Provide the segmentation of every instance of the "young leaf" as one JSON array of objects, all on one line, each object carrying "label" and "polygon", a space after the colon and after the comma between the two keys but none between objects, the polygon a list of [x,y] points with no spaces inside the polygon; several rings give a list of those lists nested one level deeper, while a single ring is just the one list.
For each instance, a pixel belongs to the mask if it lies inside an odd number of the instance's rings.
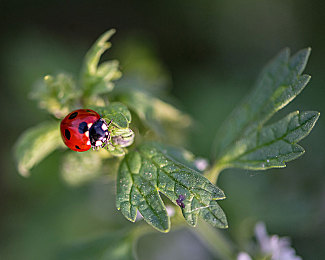
[{"label": "young leaf", "polygon": [[80,92],[77,88],[75,82],[73,78],[67,74],[63,73],[60,73],[54,76],[46,75],[43,80],[37,83],[30,94],[31,98],[38,100],[39,106],[40,108],[45,109],[56,117],[58,118],[62,118],[71,111],[75,104],[75,100],[80,97]]},{"label": "young leaf", "polygon": [[129,127],[129,123],[131,123],[131,114],[127,107],[123,104],[118,102],[112,102],[114,103],[110,103],[110,105],[105,107],[94,107],[95,110],[105,119],[110,123],[111,119],[113,124],[120,128],[127,128]]},{"label": "young leaf", "polygon": [[302,112],[297,111],[292,113],[275,123],[258,129],[238,140],[232,147],[232,149],[227,152],[219,163],[230,166],[235,167],[258,170],[261,169],[266,169],[274,167],[286,167],[285,162],[295,159],[305,152],[303,148],[296,143],[309,134],[319,117],[319,113],[314,111]]},{"label": "young leaf", "polygon": [[15,146],[15,155],[18,165],[18,169],[20,174],[26,177],[29,176],[29,170],[36,165],[56,149],[59,147],[64,146],[60,136],[59,127],[59,122],[55,121],[56,122],[46,122],[39,125],[35,127],[29,129],[22,134],[18,140]]},{"label": "young leaf", "polygon": [[167,196],[173,203],[181,206],[183,216],[190,225],[195,226],[199,215],[214,226],[221,228],[227,228],[227,220],[222,210],[218,205],[216,201],[226,198],[223,192],[198,172],[174,160],[167,153],[169,151],[162,146],[155,143],[148,143],[141,146],[138,150],[130,152],[121,163],[118,175],[117,186],[117,196],[116,203],[117,207],[128,220],[135,221],[138,209],[145,221],[161,232],[168,232],[170,228],[170,221],[165,207],[159,194],[160,192]]},{"label": "young leaf", "polygon": [[131,122],[131,114],[127,107],[121,103],[117,102],[112,102],[109,106],[103,107],[97,107],[91,106],[91,108],[98,112],[101,116],[107,123],[111,122],[109,127],[110,135],[111,139],[107,146],[106,146],[111,155],[116,156],[124,156],[126,151],[126,150],[122,148],[130,146],[134,141],[134,132],[128,127]]},{"label": "young leaf", "polygon": [[117,79],[121,77],[121,73],[118,69],[118,61],[113,61],[105,62],[99,65],[98,64],[101,56],[105,51],[111,47],[111,43],[108,41],[115,32],[115,30],[111,29],[99,37],[99,38],[93,45],[87,53],[85,58],[81,74],[81,80],[83,84],[84,97],[88,97],[92,95],[96,95],[105,93],[109,92],[113,89],[114,85],[112,81]]},{"label": "young leaf", "polygon": [[110,232],[106,235],[95,239],[77,243],[66,248],[59,253],[56,259],[83,260],[90,259],[113,260],[133,260],[137,259],[133,247],[134,240],[133,236],[128,232],[119,230],[117,231]]},{"label": "young leaf", "polygon": [[308,83],[310,76],[302,74],[310,54],[310,47],[300,51],[290,58],[290,54],[289,49],[285,49],[272,61],[264,68],[258,80],[255,88],[250,94],[233,112],[217,134],[215,148],[216,154],[219,158],[225,154],[241,137],[247,135],[261,126],[270,119],[272,115],[285,106],[299,94]]}]

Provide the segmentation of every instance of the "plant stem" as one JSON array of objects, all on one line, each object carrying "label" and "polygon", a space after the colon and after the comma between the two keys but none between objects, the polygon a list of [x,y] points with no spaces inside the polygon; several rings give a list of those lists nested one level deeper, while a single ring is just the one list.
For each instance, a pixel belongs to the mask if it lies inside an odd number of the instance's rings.
[{"label": "plant stem", "polygon": [[221,231],[215,228],[212,228],[210,225],[203,221],[199,221],[199,222],[198,226],[194,229],[189,229],[204,243],[202,244],[206,245],[217,259],[230,260],[231,260],[235,259],[234,248],[232,244],[229,240],[225,238]]},{"label": "plant stem", "polygon": [[210,183],[216,184],[218,178],[220,173],[223,169],[227,168],[227,166],[226,164],[216,163],[204,174],[206,178],[207,178],[212,182]]}]

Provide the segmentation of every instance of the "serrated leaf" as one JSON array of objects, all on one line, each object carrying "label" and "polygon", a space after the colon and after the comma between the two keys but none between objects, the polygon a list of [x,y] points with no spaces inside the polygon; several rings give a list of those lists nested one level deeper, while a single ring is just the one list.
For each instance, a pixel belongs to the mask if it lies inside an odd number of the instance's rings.
[{"label": "serrated leaf", "polygon": [[295,159],[304,153],[304,149],[296,143],[309,134],[319,117],[319,113],[313,111],[301,112],[298,111],[291,113],[284,118],[273,124],[260,128],[256,131],[252,132],[248,135],[237,141],[219,163],[236,167],[256,170],[265,169],[276,167],[286,167],[285,162]]},{"label": "serrated leaf", "polygon": [[17,142],[15,146],[15,156],[18,166],[19,173],[24,176],[29,176],[29,171],[57,148],[63,146],[59,130],[59,122],[55,121],[53,122],[46,122],[34,127],[27,130],[21,135]]},{"label": "serrated leaf", "polygon": [[117,207],[128,220],[135,221],[138,209],[145,221],[160,231],[164,232],[168,232],[170,228],[170,221],[163,203],[159,195],[160,192],[167,196],[172,202],[178,205],[177,201],[182,197],[182,202],[184,206],[182,209],[183,216],[190,225],[196,226],[198,214],[207,221],[217,227],[222,228],[227,228],[226,216],[214,200],[220,200],[225,198],[224,192],[214,185],[200,173],[174,160],[167,154],[168,150],[164,149],[164,147],[155,143],[149,143],[141,146],[138,150],[130,152],[121,163],[118,175],[117,186],[117,196],[116,203]]},{"label": "serrated leaf", "polygon": [[131,121],[131,114],[127,107],[123,104],[118,102],[114,102],[109,105],[105,107],[95,107],[91,106],[91,109],[92,108],[98,112],[108,123],[112,120],[112,124],[113,124],[120,128],[128,128]]},{"label": "serrated leaf", "polygon": [[93,45],[87,53],[85,57],[83,66],[81,74],[81,79],[83,86],[84,93],[84,97],[88,97],[93,95],[97,95],[109,92],[115,87],[112,81],[117,79],[121,77],[121,73],[118,69],[119,63],[115,60],[103,63],[99,65],[98,64],[101,56],[105,51],[111,47],[111,43],[108,41],[115,32],[116,30],[112,29],[103,34],[99,38]]},{"label": "serrated leaf", "polygon": [[217,157],[223,157],[225,153],[227,154],[234,144],[244,136],[248,135],[260,127],[270,119],[272,115],[285,106],[299,94],[308,83],[310,76],[301,74],[305,67],[310,53],[310,47],[300,51],[290,58],[290,54],[289,49],[285,49],[272,61],[265,67],[261,74],[253,91],[233,112],[217,134],[215,148]]},{"label": "serrated leaf", "polygon": [[67,247],[59,253],[56,259],[60,259],[79,260],[88,259],[113,260],[133,260],[137,259],[134,252],[133,247],[134,240],[130,233],[125,231],[110,231],[107,235],[100,237],[96,239],[88,240],[83,241]]}]

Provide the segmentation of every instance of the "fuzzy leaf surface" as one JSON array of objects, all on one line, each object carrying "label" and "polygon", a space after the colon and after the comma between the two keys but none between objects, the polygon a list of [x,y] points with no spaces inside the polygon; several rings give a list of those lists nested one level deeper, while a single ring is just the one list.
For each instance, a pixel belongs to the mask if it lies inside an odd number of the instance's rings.
[{"label": "fuzzy leaf surface", "polygon": [[225,198],[223,191],[214,185],[200,173],[182,164],[171,158],[167,150],[162,145],[155,143],[148,143],[143,145],[137,150],[131,152],[125,157],[120,166],[117,183],[117,196],[116,203],[117,207],[128,220],[135,221],[138,209],[145,221],[161,232],[168,232],[170,228],[170,220],[165,207],[159,193],[160,192],[167,196],[172,202],[178,205],[176,200],[182,197],[184,205],[181,209],[184,217],[190,225],[196,226],[198,215],[216,227],[223,228],[227,228],[227,221],[224,213],[215,200],[220,200]]},{"label": "fuzzy leaf surface", "polygon": [[32,92],[30,93],[30,97],[38,101],[39,107],[46,110],[53,115],[58,118],[62,118],[72,110],[75,104],[75,100],[80,97],[80,91],[77,87],[73,78],[73,77],[65,73],[60,73],[54,76],[46,75],[42,81],[37,82],[34,87]]},{"label": "fuzzy leaf surface", "polygon": [[127,128],[129,127],[129,123],[131,123],[132,117],[131,119],[131,114],[127,107],[123,104],[119,102],[114,102],[107,105],[109,106],[103,107],[99,107],[91,106],[91,108],[98,112],[101,116],[103,118],[109,123],[112,119],[112,124],[113,124],[120,128]]},{"label": "fuzzy leaf surface", "polygon": [[101,157],[100,159],[99,153],[89,151],[80,153],[76,152],[70,152],[65,154],[61,167],[61,173],[63,180],[67,183],[72,186],[76,186],[81,185],[99,176],[101,172],[102,162]]}]

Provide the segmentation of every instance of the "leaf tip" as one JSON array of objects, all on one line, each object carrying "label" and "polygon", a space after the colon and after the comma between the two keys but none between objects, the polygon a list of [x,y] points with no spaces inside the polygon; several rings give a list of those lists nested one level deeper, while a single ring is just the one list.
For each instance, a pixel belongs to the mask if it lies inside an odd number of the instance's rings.
[{"label": "leaf tip", "polygon": [[160,231],[164,233],[168,233],[170,230],[170,225],[167,229],[159,230]]},{"label": "leaf tip", "polygon": [[224,193],[222,197],[215,198],[214,200],[222,200],[226,199],[226,197]]},{"label": "leaf tip", "polygon": [[22,165],[19,164],[18,167],[18,171],[20,175],[26,178],[30,177],[30,173],[28,169]]},{"label": "leaf tip", "polygon": [[104,32],[101,38],[101,42],[105,43],[116,33],[116,29],[113,28],[109,30],[105,32]]}]

